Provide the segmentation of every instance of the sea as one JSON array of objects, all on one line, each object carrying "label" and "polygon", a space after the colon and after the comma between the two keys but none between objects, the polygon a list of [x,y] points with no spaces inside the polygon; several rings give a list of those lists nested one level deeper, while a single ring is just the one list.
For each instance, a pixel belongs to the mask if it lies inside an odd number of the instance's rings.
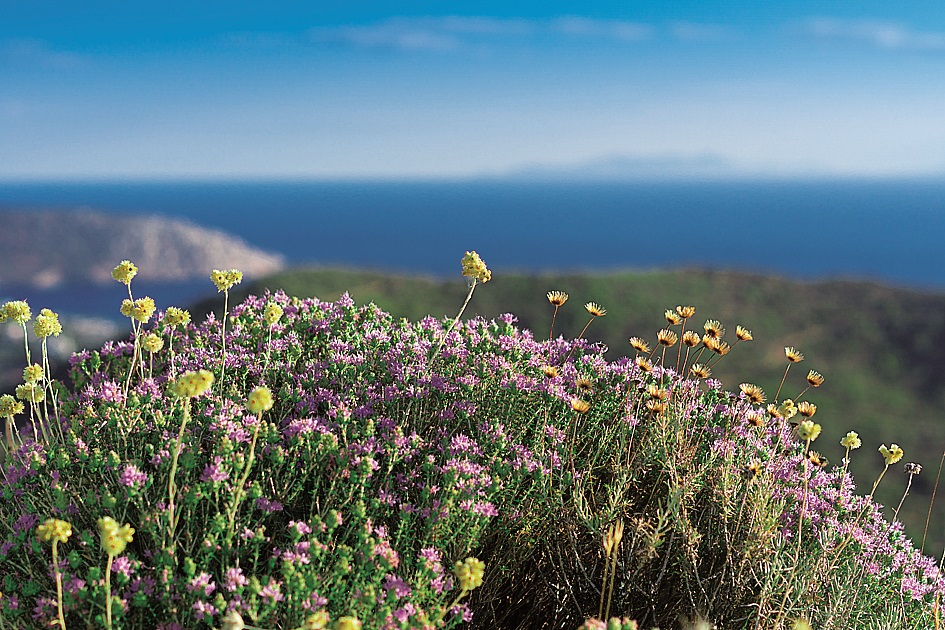
[{"label": "sea", "polygon": [[0,208],[90,208],[115,214],[165,214],[234,233],[252,245],[283,254],[292,265],[349,267],[440,276],[458,275],[460,259],[466,250],[476,250],[495,273],[509,272],[638,270],[694,267],[768,273],[805,280],[836,278],[866,279],[937,292],[945,288],[945,178],[936,179],[729,181],[556,181],[484,179],[445,181],[182,181],[0,182]]}]

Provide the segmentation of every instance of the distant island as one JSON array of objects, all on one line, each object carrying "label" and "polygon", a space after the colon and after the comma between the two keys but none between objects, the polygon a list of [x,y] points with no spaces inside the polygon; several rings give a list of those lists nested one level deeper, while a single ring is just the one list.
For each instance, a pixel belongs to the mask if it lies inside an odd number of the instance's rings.
[{"label": "distant island", "polygon": [[132,259],[140,269],[139,279],[160,282],[182,282],[206,277],[211,268],[239,268],[249,278],[268,275],[284,268],[285,260],[281,254],[263,251],[251,246],[238,237],[219,230],[199,226],[186,220],[156,215],[116,215],[83,208],[72,210],[23,209],[0,211],[0,285],[17,285],[45,289],[79,283],[107,284],[112,282],[111,271],[120,260]]}]

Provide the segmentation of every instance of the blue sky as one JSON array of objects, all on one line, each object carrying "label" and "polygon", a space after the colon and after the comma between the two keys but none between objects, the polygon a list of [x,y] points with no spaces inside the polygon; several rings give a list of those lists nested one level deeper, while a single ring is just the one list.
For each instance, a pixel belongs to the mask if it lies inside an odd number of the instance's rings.
[{"label": "blue sky", "polygon": [[935,2],[494,2],[456,3],[434,2],[187,2],[133,3],[0,1],[0,179],[61,178],[153,178],[334,177],[433,178],[512,174],[542,169],[595,169],[655,163],[665,172],[702,170],[727,176],[918,176],[945,173],[945,3]]}]

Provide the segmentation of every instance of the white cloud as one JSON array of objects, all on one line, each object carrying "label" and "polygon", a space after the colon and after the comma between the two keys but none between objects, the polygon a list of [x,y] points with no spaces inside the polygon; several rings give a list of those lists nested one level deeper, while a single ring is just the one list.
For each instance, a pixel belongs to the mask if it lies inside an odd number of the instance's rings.
[{"label": "white cloud", "polygon": [[625,41],[635,41],[649,38],[652,33],[652,27],[646,24],[620,20],[607,20],[593,19],[575,16],[567,16],[552,20],[549,24],[549,30],[574,36],[585,36],[601,38],[607,38]]},{"label": "white cloud", "polygon": [[808,21],[805,26],[805,31],[811,35],[827,39],[840,39],[864,42],[880,48],[893,49],[928,50],[945,50],[945,32],[928,32],[916,31],[896,22],[870,21],[866,20],[860,21],[841,20],[826,18],[816,18]]}]

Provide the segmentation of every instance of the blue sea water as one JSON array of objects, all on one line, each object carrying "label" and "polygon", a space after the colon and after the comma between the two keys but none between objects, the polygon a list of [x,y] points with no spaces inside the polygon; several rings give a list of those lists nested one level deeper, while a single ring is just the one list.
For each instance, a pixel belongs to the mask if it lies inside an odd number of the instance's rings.
[{"label": "blue sea water", "polygon": [[692,266],[772,273],[803,279],[845,277],[873,279],[918,288],[945,289],[945,180],[907,180],[674,182],[561,182],[470,180],[441,182],[326,181],[0,183],[0,208],[89,207],[113,213],[163,213],[232,232],[255,246],[283,253],[291,263],[348,266],[443,275],[457,273],[460,258],[467,249],[476,249],[496,272],[515,270],[584,270],[641,269]]}]

